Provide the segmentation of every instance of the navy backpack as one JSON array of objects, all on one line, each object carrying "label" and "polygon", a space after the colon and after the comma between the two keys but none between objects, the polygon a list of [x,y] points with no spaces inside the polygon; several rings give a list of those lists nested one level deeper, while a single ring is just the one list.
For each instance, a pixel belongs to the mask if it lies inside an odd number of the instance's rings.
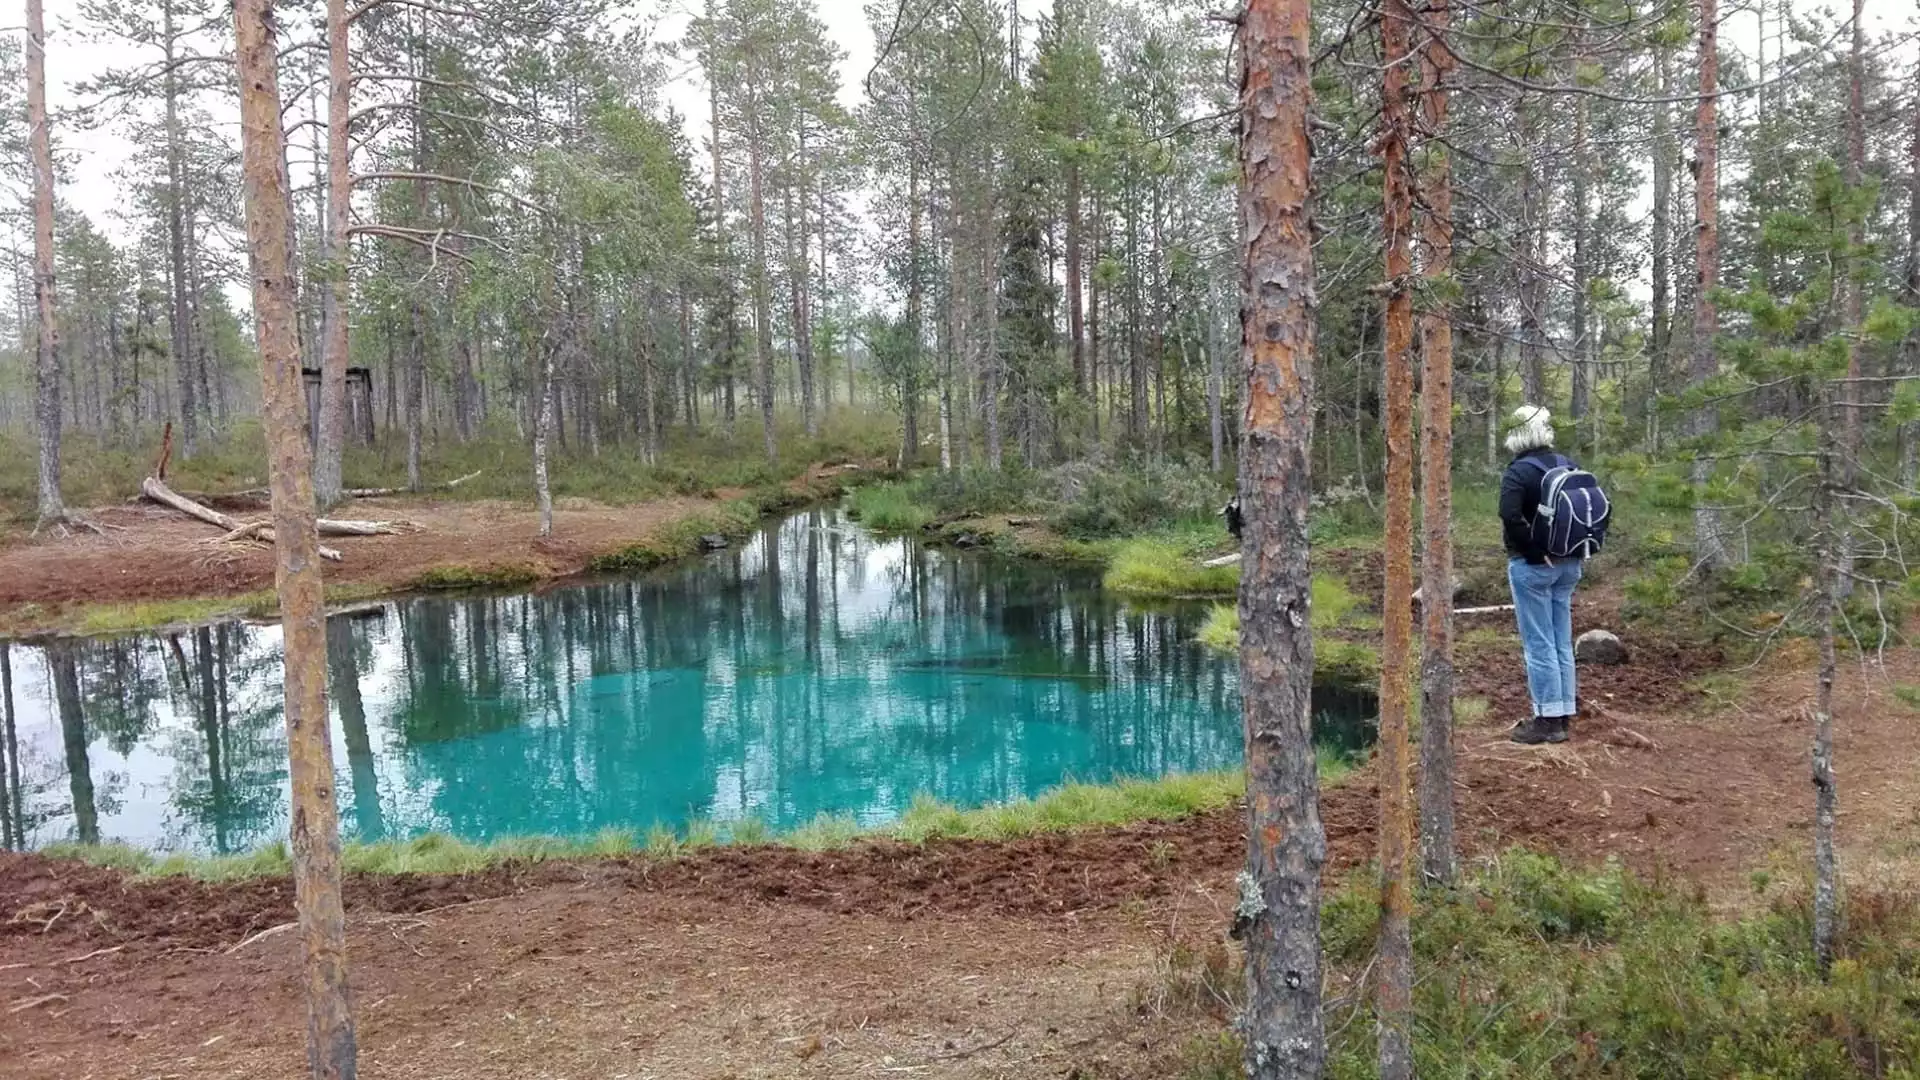
[{"label": "navy backpack", "polygon": [[1610,501],[1593,475],[1581,469],[1566,457],[1554,453],[1547,462],[1540,483],[1538,507],[1532,522],[1534,540],[1549,558],[1586,558],[1598,554],[1603,547],[1611,516]]}]

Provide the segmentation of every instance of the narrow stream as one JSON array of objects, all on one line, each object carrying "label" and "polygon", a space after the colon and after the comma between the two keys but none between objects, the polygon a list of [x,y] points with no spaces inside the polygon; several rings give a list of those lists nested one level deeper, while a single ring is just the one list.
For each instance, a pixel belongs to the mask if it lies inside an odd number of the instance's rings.
[{"label": "narrow stream", "polygon": [[[1194,644],[1205,605],[1135,609],[1100,591],[1096,573],[873,538],[828,507],[774,522],[737,548],[644,576],[515,595],[411,598],[329,621],[329,683],[343,828],[367,840],[442,830],[473,840],[757,818],[777,831],[826,812],[877,825],[899,815],[920,792],[969,807],[1034,794],[1062,782],[1232,767],[1242,754],[1235,666]],[[123,841],[153,850],[244,851],[284,837],[287,815],[278,628],[234,623],[179,633],[10,647],[17,752],[7,753],[5,800],[16,846],[78,839]],[[1342,753],[1360,753],[1371,737],[1371,701],[1366,694],[1326,694],[1320,737]]]}]

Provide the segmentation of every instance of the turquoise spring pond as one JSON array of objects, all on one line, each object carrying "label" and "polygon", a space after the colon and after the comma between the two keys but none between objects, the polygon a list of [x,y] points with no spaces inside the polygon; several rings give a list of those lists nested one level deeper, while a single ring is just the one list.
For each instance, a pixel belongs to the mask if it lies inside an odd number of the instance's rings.
[{"label": "turquoise spring pond", "polygon": [[[968,807],[1033,795],[1062,782],[1234,767],[1242,755],[1236,667],[1195,644],[1205,605],[1131,606],[1100,590],[1097,573],[872,537],[829,507],[778,520],[734,548],[647,575],[506,595],[408,598],[329,621],[329,687],[342,824],[351,837],[377,839],[441,830],[472,840],[756,819],[779,831],[831,812],[875,826],[899,815],[919,792]],[[278,627],[233,623],[168,634],[7,647],[14,720],[0,767],[7,843],[31,848],[62,840],[115,840],[154,850],[233,853],[283,838],[287,815]],[[1342,752],[1360,753],[1373,734],[1367,698],[1328,695],[1319,736]]]}]

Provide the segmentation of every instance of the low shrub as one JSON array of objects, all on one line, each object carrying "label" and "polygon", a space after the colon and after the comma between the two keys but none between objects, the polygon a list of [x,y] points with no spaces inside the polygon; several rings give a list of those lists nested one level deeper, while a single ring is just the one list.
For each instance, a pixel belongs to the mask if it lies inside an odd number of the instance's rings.
[{"label": "low shrub", "polygon": [[[1910,890],[1852,889],[1844,953],[1824,980],[1813,962],[1809,912],[1804,893],[1786,894],[1737,919],[1715,915],[1700,889],[1638,879],[1612,864],[1582,869],[1518,849],[1482,865],[1453,890],[1429,892],[1414,911],[1416,1067],[1420,1075],[1498,1078],[1760,1078],[1828,1080],[1920,1076],[1920,903]],[[1378,884],[1363,872],[1328,894],[1322,912],[1322,941],[1332,985],[1350,986],[1368,970],[1376,947],[1379,915]],[[1375,1034],[1365,1019],[1371,997],[1364,993],[1338,998],[1330,1007],[1328,1076],[1348,1080],[1377,1076]],[[1233,1075],[1236,1041],[1224,1032],[1185,1076]],[[1210,979],[1238,1004],[1241,982],[1230,972]]]}]

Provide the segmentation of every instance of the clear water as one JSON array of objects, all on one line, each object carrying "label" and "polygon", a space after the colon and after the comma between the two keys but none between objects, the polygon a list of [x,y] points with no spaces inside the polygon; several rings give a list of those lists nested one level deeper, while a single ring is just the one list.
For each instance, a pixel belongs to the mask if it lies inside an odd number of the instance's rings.
[{"label": "clear water", "polygon": [[[343,828],[366,840],[443,830],[472,840],[756,818],[779,830],[831,812],[876,825],[900,814],[919,792],[969,806],[1032,795],[1068,779],[1096,780],[1233,766],[1242,754],[1235,667],[1194,645],[1204,605],[1134,609],[1101,592],[1093,574],[870,537],[829,508],[785,518],[734,549],[649,575],[510,596],[413,598],[329,622],[330,697]],[[124,841],[155,850],[244,851],[283,837],[287,814],[278,627],[234,623],[172,634],[9,648],[14,726],[3,769],[14,843],[31,847],[68,839]],[[1367,700],[1330,699],[1322,737],[1351,751],[1370,738]]]}]

